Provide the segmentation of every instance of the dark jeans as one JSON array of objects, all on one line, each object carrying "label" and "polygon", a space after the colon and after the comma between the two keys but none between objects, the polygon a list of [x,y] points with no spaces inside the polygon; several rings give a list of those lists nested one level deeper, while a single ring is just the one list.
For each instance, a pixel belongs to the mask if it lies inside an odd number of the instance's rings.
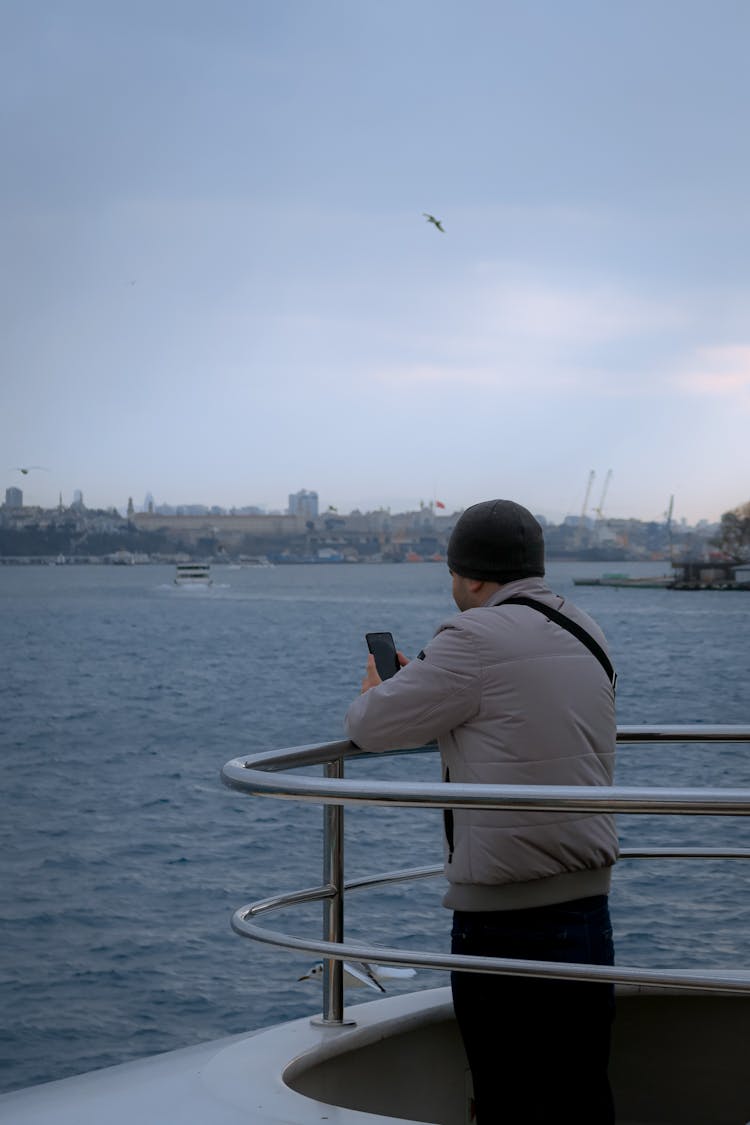
[{"label": "dark jeans", "polygon": [[[614,1006],[612,985],[459,972],[451,974],[454,1006],[472,1074],[478,1125],[612,1125],[614,1112],[607,1071]],[[597,896],[551,906],[516,911],[455,912],[452,935],[452,952],[457,954],[610,965],[615,963],[607,896]]]}]

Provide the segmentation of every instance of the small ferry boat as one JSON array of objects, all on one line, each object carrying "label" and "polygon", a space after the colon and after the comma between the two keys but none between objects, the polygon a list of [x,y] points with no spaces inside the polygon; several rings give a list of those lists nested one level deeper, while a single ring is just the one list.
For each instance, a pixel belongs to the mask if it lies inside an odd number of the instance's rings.
[{"label": "small ferry boat", "polygon": [[587,577],[573,578],[573,584],[579,586],[633,587],[638,588],[671,588],[674,580],[671,576],[632,577],[624,573],[606,573],[598,577]]},{"label": "small ferry boat", "polygon": [[[115,1125],[257,1125],[395,1125],[399,1122],[471,1125],[473,1108],[470,1076],[447,987],[394,995],[344,1009],[345,962],[366,963],[366,969],[393,966],[615,982],[618,999],[610,1073],[620,1125],[743,1125],[750,1122],[750,1084],[747,1078],[747,1045],[750,1040],[750,973],[744,965],[733,969],[654,969],[483,958],[354,944],[344,941],[344,903],[351,892],[441,875],[442,865],[376,874],[348,882],[344,878],[344,806],[485,808],[603,811],[648,815],[750,816],[750,790],[731,788],[694,789],[472,785],[344,779],[345,760],[369,757],[347,740],[265,752],[232,760],[221,771],[226,785],[248,795],[293,799],[324,806],[322,883],[239,907],[231,922],[239,936],[324,958],[322,1014],[11,1093],[0,1096],[1,1125],[78,1125],[103,1121]],[[620,727],[619,743],[750,743],[750,726]],[[317,901],[324,905],[323,940],[272,930],[257,922],[271,911]],[[622,861],[687,859],[749,859],[749,848],[623,848]],[[307,766],[323,766],[323,777],[312,776]]]},{"label": "small ferry boat", "polygon": [[723,560],[683,560],[672,564],[674,574],[662,576],[633,577],[623,573],[606,573],[598,577],[586,577],[572,578],[575,586],[599,586],[650,589],[655,588],[681,590],[750,590],[750,564]]},{"label": "small ferry boat", "polygon": [[174,579],[175,584],[182,587],[204,587],[212,585],[212,581],[209,564],[189,563],[181,563],[176,565],[176,571]]}]

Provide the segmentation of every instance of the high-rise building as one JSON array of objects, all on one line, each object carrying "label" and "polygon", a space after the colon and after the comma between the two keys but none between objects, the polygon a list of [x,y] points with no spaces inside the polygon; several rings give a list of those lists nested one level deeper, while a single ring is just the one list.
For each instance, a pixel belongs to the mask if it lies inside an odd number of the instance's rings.
[{"label": "high-rise building", "polygon": [[298,515],[302,516],[306,519],[313,520],[317,518],[318,514],[318,493],[314,491],[302,490],[289,496],[288,514],[292,515]]},{"label": "high-rise building", "polygon": [[15,487],[10,487],[6,489],[5,496],[5,506],[9,508],[19,508],[23,507],[23,495],[22,490]]}]

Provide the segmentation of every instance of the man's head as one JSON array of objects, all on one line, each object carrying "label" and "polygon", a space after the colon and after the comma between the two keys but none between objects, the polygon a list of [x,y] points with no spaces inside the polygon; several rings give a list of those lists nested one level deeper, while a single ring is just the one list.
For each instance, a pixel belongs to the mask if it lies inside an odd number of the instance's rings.
[{"label": "man's head", "polygon": [[541,526],[527,509],[512,501],[497,499],[476,504],[465,510],[456,524],[450,537],[447,550],[448,567],[454,576],[476,582],[501,585],[520,578],[544,575],[544,540]]}]

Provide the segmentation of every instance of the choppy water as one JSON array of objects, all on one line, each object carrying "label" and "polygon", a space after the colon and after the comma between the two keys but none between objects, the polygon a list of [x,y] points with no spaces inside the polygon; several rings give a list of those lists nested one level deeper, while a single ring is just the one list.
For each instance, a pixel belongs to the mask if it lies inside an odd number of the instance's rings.
[{"label": "choppy water", "polygon": [[[0,1088],[9,1089],[317,1011],[319,988],[295,980],[309,965],[305,958],[241,940],[228,929],[231,911],[246,901],[320,881],[320,809],[246,798],[221,787],[218,775],[223,762],[247,751],[341,737],[343,712],[360,685],[366,630],[391,628],[405,652],[417,652],[452,606],[443,566],[282,567],[216,571],[211,590],[178,590],[169,567],[0,568],[2,755],[0,1010]],[[549,584],[594,613],[610,639],[617,667],[619,722],[748,722],[750,594],[572,587],[572,574],[597,572],[601,567],[552,565]],[[619,962],[662,967],[749,964],[748,872],[739,863],[631,861],[617,867],[613,904]],[[448,914],[440,905],[441,883],[434,881],[351,896],[346,936],[415,948],[447,949]],[[412,864],[440,861],[439,812],[365,810],[348,813],[347,875],[356,876]],[[620,784],[750,785],[747,747],[622,748],[618,770]],[[719,831],[738,845],[750,846],[750,826],[737,818],[630,818],[621,819],[622,840],[716,842]],[[437,777],[434,759],[363,762],[351,768],[377,776]],[[287,929],[320,931],[319,908],[278,917]],[[422,972],[416,982],[427,988],[444,981],[442,974]]]}]

